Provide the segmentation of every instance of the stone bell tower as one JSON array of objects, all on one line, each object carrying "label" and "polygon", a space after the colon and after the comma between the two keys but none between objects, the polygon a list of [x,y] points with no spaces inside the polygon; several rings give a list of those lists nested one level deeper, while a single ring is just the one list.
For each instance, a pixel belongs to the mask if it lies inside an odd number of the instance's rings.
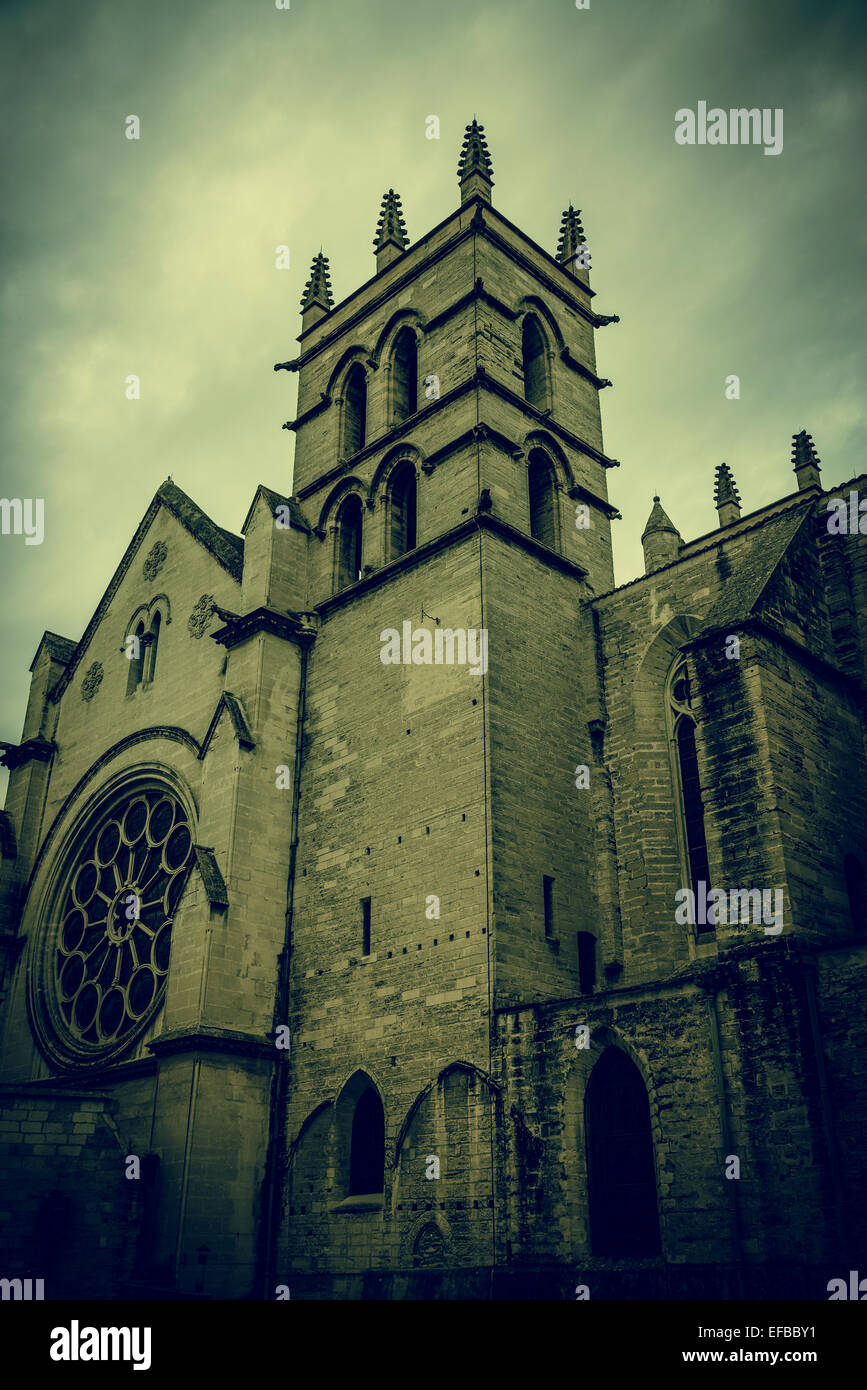
[{"label": "stone bell tower", "polygon": [[[579,981],[579,932],[592,943],[584,968],[594,968],[603,885],[595,859],[590,795],[577,789],[574,768],[593,763],[598,703],[594,636],[581,605],[613,584],[606,472],[615,462],[603,452],[594,331],[614,319],[596,313],[581,215],[571,206],[564,212],[556,257],[549,254],[492,206],[493,167],[483,128],[475,119],[466,129],[459,165],[460,206],[424,236],[410,242],[398,193],[384,194],[375,238],[376,274],[335,306],[327,259],[317,254],[303,298],[299,356],[277,368],[299,372],[294,497],[310,523],[308,605],[319,623],[308,666],[289,991],[294,1048],[288,1083],[287,1178],[281,1258],[286,1279],[325,1268],[353,1273],[421,1261],[441,1248],[456,1263],[478,1266],[502,1259],[514,1217],[493,1160],[503,1120],[489,1061],[496,1003],[575,992]],[[385,1154],[374,1192],[357,1191],[378,1144]],[[599,941],[599,968],[616,960],[616,942]],[[424,1165],[440,1157],[442,1179],[425,1178]]]}]

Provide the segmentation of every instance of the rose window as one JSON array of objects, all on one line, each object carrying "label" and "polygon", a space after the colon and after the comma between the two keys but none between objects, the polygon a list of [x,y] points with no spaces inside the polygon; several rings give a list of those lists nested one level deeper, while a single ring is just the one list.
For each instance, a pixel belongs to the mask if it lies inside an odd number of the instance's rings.
[{"label": "rose window", "polygon": [[180,801],[163,790],[143,791],[115,808],[85,840],[60,901],[57,934],[49,964],[55,1019],[75,1042],[77,1053],[112,1051],[139,1032],[153,1012],[163,990],[169,965],[172,922],[186,878],[192,853],[192,834]]}]

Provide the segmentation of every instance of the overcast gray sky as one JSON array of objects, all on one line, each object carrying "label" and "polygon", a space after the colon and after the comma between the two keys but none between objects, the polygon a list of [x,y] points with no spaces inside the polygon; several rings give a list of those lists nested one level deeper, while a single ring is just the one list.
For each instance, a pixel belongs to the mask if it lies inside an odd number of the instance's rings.
[{"label": "overcast gray sky", "polygon": [[[614,531],[618,583],[642,571],[640,536],[654,490],[687,539],[714,526],[713,468],[728,461],[748,511],[795,489],[789,458],[792,433],[804,427],[814,435],[829,485],[865,468],[865,5],[780,0],[595,0],[583,11],[569,1],[294,0],[285,12],[267,0],[6,1],[0,13],[6,168],[2,205],[3,404],[0,496],[45,498],[45,540],[39,547],[0,535],[3,608],[0,738],[20,737],[32,656],[44,628],[78,639],[157,486],[169,473],[219,524],[238,531],[257,483],[290,488],[295,377],[271,366],[296,354],[299,297],[320,243],[328,256],[338,302],[375,271],[372,240],[382,193],[391,185],[401,193],[410,239],[416,239],[458,205],[456,170],[464,126],[475,113],[484,125],[494,164],[495,206],[553,253],[562,209],[571,201],[582,210],[599,310],[623,318],[597,335],[599,372],[615,382],[602,396],[606,451],[623,462],[609,477],[612,499],[625,515]],[[698,104],[784,109],[784,152],[767,157],[760,147],[686,147],[674,141],[675,110]],[[141,400],[125,400],[125,377],[140,375]],[[275,269],[275,247],[290,245],[291,269]],[[123,137],[129,114],[141,117],[141,140]],[[725,399],[725,377],[741,378],[741,399]],[[429,114],[441,118],[440,141],[424,138]]]}]

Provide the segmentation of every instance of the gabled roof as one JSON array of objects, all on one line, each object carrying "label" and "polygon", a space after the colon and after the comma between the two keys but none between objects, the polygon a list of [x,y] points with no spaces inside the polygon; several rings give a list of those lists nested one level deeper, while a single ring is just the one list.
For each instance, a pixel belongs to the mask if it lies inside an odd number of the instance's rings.
[{"label": "gabled roof", "polygon": [[133,561],[153,521],[161,507],[165,507],[188,533],[192,535],[237,582],[241,582],[243,566],[243,540],[215,524],[191,498],[169,478],[158,489],[112,577],[107,588],[70,659],[66,670],[51,691],[51,700],[58,700],[70,682],[105,612]]},{"label": "gabled roof", "polygon": [[67,666],[73,655],[77,644],[75,639],[69,639],[45,630],[41,639],[29,669],[32,673],[43,650],[47,648],[50,658]]},{"label": "gabled roof", "polygon": [[309,534],[312,530],[304,516],[297,498],[281,495],[263,485],[259,484],[241,529],[243,535],[245,534],[257,502],[260,496],[264,498],[273,516],[279,506],[288,507],[291,525]]},{"label": "gabled roof", "polygon": [[243,563],[243,540],[212,521],[196,503],[171,480],[167,479],[159,488],[151,506],[156,510],[155,504],[162,503],[203,547],[208,550],[237,581],[241,582]]},{"label": "gabled roof", "polygon": [[234,736],[241,747],[252,749],[256,744],[249,727],[247,719],[239,698],[229,691],[224,691],[221,695],[201,745],[198,757],[203,759],[209,748],[224,710],[228,712]]},{"label": "gabled roof", "polygon": [[768,584],[799,530],[810,523],[812,508],[806,507],[789,511],[766,519],[761,527],[752,533],[749,543],[738,556],[732,572],[724,584],[720,595],[708,613],[700,631],[704,632],[725,626],[732,626],[750,616],[756,608]]}]

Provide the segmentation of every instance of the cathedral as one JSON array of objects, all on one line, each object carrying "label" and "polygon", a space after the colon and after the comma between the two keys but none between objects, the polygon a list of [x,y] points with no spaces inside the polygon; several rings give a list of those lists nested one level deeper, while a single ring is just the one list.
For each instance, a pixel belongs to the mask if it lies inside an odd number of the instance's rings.
[{"label": "cathedral", "polygon": [[867,860],[863,718],[867,647],[867,549],[848,517],[863,475],[826,489],[812,436],[794,434],[791,492],[745,512],[732,468],[715,467],[715,528],[691,539],[678,532],[676,498],[645,498],[644,574],[615,587],[607,477],[594,335],[619,321],[597,311],[581,214],[569,206],[552,255],[493,207],[493,159],[475,119],[459,152],[459,206],[413,243],[395,190],[383,196],[371,278],[335,305],[326,256],[317,254],[302,299],[298,355],[274,368],[298,375],[293,494],[258,486],[236,534],[220,527],[171,479],[160,485],[82,635],[37,634],[21,742],[1,745],[10,783],[0,822],[0,1279],[44,1289],[44,1298],[330,1299],[823,1298],[865,1251]]}]

